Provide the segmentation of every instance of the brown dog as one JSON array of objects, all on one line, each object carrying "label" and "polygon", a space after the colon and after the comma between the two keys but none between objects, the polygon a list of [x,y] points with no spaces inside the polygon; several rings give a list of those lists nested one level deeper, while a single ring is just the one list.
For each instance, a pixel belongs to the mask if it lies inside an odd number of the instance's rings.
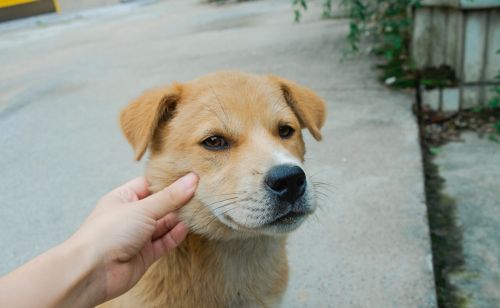
[{"label": "brown dog", "polygon": [[110,307],[265,307],[278,305],[287,285],[288,268],[285,249],[286,234],[297,228],[316,207],[314,192],[302,165],[305,151],[301,128],[307,128],[317,140],[321,139],[320,129],[325,119],[325,103],[309,89],[282,78],[224,71],[211,74],[184,84],[176,84],[147,92],[124,109],[120,119],[123,132],[134,149],[136,160],[140,159],[149,147],[151,154],[146,171],[152,190],[157,192],[191,170],[201,177],[195,197],[179,211],[179,217],[189,225],[191,232],[180,246],[154,264],[134,288],[124,295],[104,305]]}]

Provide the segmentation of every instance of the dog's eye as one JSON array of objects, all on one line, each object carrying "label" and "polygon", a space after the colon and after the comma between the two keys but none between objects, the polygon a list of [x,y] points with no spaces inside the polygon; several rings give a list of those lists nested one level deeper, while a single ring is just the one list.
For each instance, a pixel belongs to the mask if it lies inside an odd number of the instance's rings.
[{"label": "dog's eye", "polygon": [[210,136],[202,141],[202,144],[206,149],[211,150],[222,150],[226,149],[229,145],[229,144],[223,137],[219,136]]},{"label": "dog's eye", "polygon": [[279,128],[279,134],[281,138],[285,139],[290,138],[293,134],[295,130],[291,127],[288,125],[281,125]]}]

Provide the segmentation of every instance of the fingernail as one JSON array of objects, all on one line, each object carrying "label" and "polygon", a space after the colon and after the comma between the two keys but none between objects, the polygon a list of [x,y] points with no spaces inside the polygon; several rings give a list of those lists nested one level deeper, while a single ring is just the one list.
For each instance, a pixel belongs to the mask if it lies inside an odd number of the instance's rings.
[{"label": "fingernail", "polygon": [[181,178],[181,182],[184,187],[184,188],[189,189],[193,188],[196,184],[198,181],[198,177],[195,173],[191,172]]}]

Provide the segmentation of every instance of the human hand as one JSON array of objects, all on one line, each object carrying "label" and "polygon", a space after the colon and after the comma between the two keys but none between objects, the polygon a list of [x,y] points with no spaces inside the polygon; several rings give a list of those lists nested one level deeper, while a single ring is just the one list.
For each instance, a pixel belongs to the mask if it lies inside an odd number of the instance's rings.
[{"label": "human hand", "polygon": [[145,272],[154,262],[181,243],[188,233],[188,227],[183,223],[178,221],[176,216],[173,212],[189,201],[193,195],[199,178],[194,173],[190,173],[159,192],[151,195],[148,189],[148,184],[144,177],[137,178],[117,188],[103,197],[81,227],[69,241],[83,243],[92,250],[92,257],[96,263],[93,278],[102,289],[99,302],[103,302],[118,296],[127,291],[140,279]]},{"label": "human hand", "polygon": [[[10,273],[0,278],[0,307],[93,307],[128,291],[154,262],[181,243],[189,232],[187,226],[178,220],[173,212],[188,202],[193,195],[199,179],[194,173],[190,173],[159,192],[152,195],[148,190],[148,184],[143,177],[137,178],[117,188],[103,197],[84,223],[72,237],[63,243],[56,246]],[[19,290],[23,290],[23,296],[19,296]]]}]

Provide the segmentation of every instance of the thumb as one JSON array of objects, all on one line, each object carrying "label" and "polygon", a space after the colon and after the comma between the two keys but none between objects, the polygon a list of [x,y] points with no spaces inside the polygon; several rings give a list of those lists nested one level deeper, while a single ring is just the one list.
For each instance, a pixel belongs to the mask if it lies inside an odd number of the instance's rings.
[{"label": "thumb", "polygon": [[157,220],[163,217],[170,212],[174,211],[187,203],[193,195],[199,179],[197,175],[191,172],[176,181],[169,186],[158,192],[148,197],[137,202],[137,204],[147,210],[151,215],[153,219]]}]

